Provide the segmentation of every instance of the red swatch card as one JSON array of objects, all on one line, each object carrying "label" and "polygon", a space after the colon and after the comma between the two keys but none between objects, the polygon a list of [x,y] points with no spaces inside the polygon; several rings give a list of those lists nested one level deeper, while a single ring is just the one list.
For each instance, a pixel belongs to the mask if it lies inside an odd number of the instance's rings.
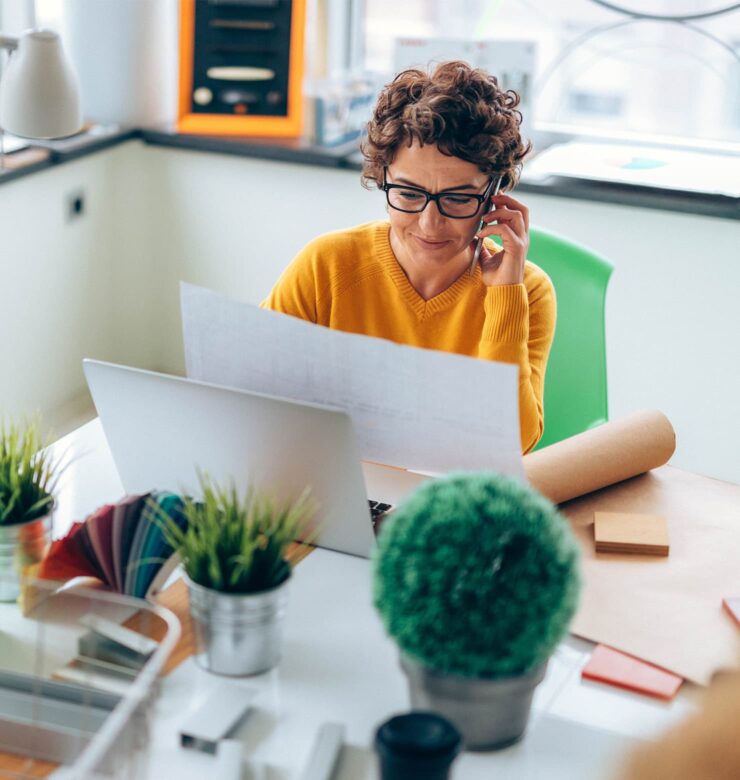
[{"label": "red swatch card", "polygon": [[723,599],[723,606],[725,610],[734,620],[740,628],[740,597],[735,597],[733,598],[727,598]]},{"label": "red swatch card", "polygon": [[80,540],[83,524],[78,522],[73,524],[67,536],[53,541],[49,551],[41,564],[37,576],[42,579],[65,580],[80,576],[97,576],[97,571],[88,559]]},{"label": "red swatch card", "polygon": [[597,645],[589,661],[581,672],[582,678],[601,682],[662,699],[668,700],[673,699],[684,679],[672,673],[603,645]]}]

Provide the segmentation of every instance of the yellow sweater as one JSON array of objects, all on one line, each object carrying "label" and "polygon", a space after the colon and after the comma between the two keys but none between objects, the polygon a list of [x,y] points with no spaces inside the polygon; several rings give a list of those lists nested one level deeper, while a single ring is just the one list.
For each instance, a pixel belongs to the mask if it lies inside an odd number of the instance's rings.
[{"label": "yellow sweater", "polygon": [[525,453],[534,447],[543,432],[543,389],[546,364],[554,333],[556,313],[555,292],[549,277],[534,264],[527,261],[523,284],[487,287],[482,282],[480,268],[471,276],[464,272],[446,291],[426,301],[415,291],[395,257],[389,241],[389,222],[378,221],[318,237],[305,247],[283,273],[262,306],[338,330],[388,339],[394,342],[519,365],[519,399],[522,449]]}]

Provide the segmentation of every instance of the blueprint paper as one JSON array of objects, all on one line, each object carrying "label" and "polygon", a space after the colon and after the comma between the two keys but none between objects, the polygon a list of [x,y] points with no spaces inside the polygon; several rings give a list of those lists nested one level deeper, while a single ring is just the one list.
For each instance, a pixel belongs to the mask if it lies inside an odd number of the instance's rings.
[{"label": "blueprint paper", "polygon": [[352,417],[362,459],[404,468],[433,472],[482,469],[491,470],[523,478],[518,407],[518,366],[395,344],[391,341],[337,331],[228,298],[213,291],[181,283],[181,305],[187,374],[191,379],[343,409]]}]

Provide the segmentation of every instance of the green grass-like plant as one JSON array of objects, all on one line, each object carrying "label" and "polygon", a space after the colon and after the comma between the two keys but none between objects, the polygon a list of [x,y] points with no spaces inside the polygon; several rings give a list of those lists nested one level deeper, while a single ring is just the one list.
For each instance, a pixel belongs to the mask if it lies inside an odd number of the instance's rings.
[{"label": "green grass-like plant", "polygon": [[0,428],[0,525],[9,526],[23,523],[42,517],[50,511],[53,505],[55,488],[62,470],[59,461],[54,460],[49,449],[43,449],[39,430],[40,426],[38,419],[32,419],[21,425],[5,421]]},{"label": "green grass-like plant", "polygon": [[568,524],[552,504],[536,492],[514,480],[490,472],[452,475],[425,483],[385,521],[373,558],[374,600],[386,629],[404,653],[424,666],[442,673],[488,679],[522,675],[544,663],[564,634],[576,608],[580,589],[579,550]]},{"label": "green grass-like plant", "polygon": [[171,518],[159,516],[163,526],[166,540],[179,554],[188,577],[194,582],[207,588],[226,593],[243,594],[256,593],[276,587],[289,578],[292,566],[286,554],[290,544],[309,527],[316,508],[306,489],[297,500],[279,504],[268,495],[252,487],[241,496],[234,486],[222,487],[213,484],[207,475],[200,475],[202,501],[185,497],[183,511],[188,524],[182,529]]}]

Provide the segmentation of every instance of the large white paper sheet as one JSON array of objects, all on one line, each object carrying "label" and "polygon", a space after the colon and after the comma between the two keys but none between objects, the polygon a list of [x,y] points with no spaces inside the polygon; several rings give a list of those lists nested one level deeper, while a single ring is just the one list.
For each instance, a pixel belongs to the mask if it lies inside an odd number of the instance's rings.
[{"label": "large white paper sheet", "polygon": [[362,459],[399,467],[430,472],[487,469],[523,478],[518,407],[518,367],[396,344],[390,341],[336,331],[222,296],[212,291],[183,283],[180,291],[187,374],[193,379],[296,400],[342,408],[353,418]]}]

